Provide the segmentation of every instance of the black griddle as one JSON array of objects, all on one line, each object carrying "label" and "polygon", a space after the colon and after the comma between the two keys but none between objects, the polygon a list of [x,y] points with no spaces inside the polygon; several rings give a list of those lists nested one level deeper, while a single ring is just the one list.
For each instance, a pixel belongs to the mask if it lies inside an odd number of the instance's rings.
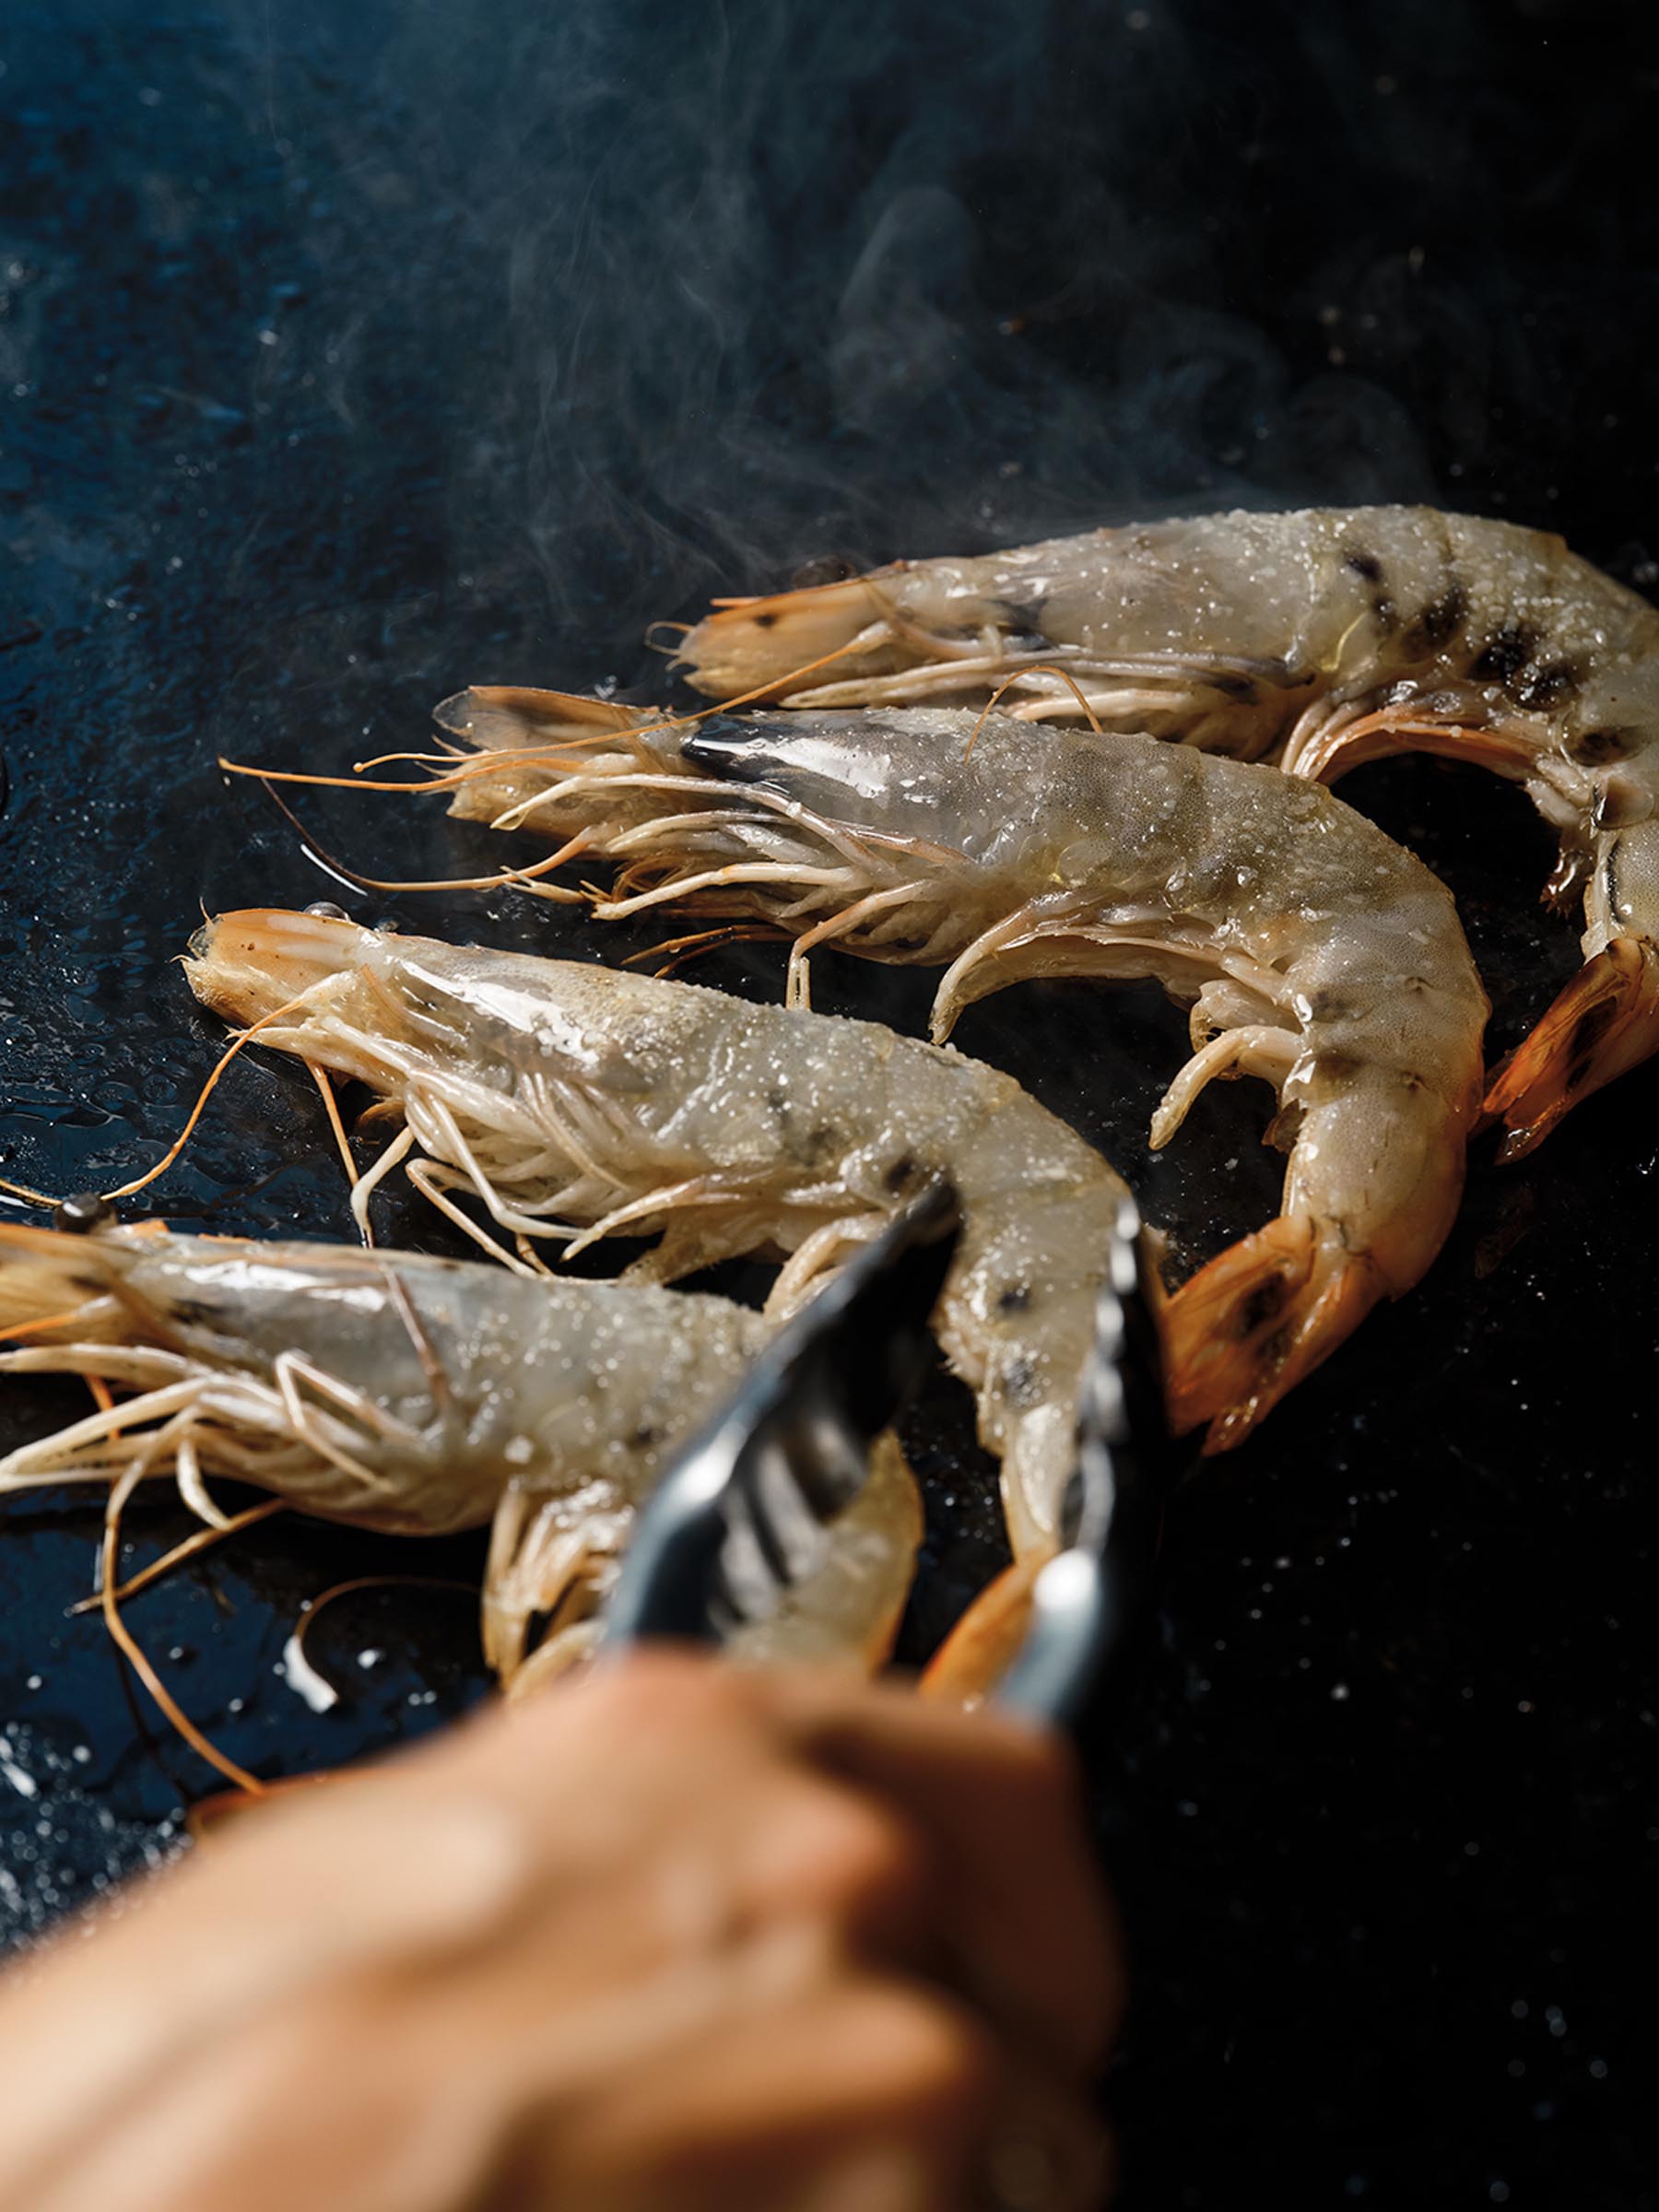
[{"label": "black griddle", "polygon": [[[61,1193],[125,1180],[171,1137],[220,1043],[171,963],[206,906],[332,899],[405,925],[614,961],[653,941],[493,894],[376,900],[331,882],[253,786],[219,778],[215,754],[322,769],[421,740],[429,706],[470,679],[664,689],[644,625],[815,563],[981,546],[1183,507],[1421,498],[1547,524],[1640,589],[1654,583],[1657,51],[1643,11],[1537,0],[1112,6],[705,0],[59,0],[8,20],[0,45],[0,1171]],[[1132,1936],[1138,1996],[1114,2093],[1129,2212],[1250,2205],[1653,2207],[1651,1994],[1635,1939],[1654,1860],[1652,1492],[1658,1068],[1585,1106],[1535,1158],[1500,1172],[1477,1145],[1464,1217],[1428,1282],[1365,1329],[1235,1456],[1206,1466],[1169,1514],[1156,1632],[1092,1761],[1103,1799],[1135,1810],[1105,1836]],[[301,1602],[347,1577],[411,1571],[477,1581],[480,1544],[401,1545],[279,1518],[135,1601],[129,1618],[192,1713],[235,1758],[270,1775],[337,1763],[440,1724],[485,1689],[467,1598],[398,1585],[339,1599],[307,1646],[341,1700],[313,1712],[278,1671]],[[128,1682],[96,1622],[64,1612],[90,1585],[98,1512],[62,1492],[5,1506],[0,1532],[0,1929],[16,1940],[164,1847],[208,1777]],[[1009,1069],[1106,1149],[1196,1257],[1271,1211],[1278,1175],[1259,1086],[1215,1086],[1166,1156],[1146,1153],[1147,1115],[1182,1053],[1182,1021],[1152,992],[1059,985],[1012,992],[970,1011],[958,1042]],[[1574,932],[1537,908],[1549,841],[1517,794],[1471,771],[1416,760],[1366,769],[1343,789],[1452,882],[1509,1044],[1574,967]],[[247,1054],[155,1204],[180,1226],[349,1237],[341,1173],[302,1070]],[[929,1506],[928,1563],[903,1638],[919,1657],[1001,1557],[989,1477],[961,1392],[938,1378],[906,1430]],[[322,841],[371,874],[499,866],[502,843],[390,798],[306,804]],[[818,956],[816,1003],[919,1028],[934,980]],[[83,1407],[78,1388],[0,1391],[6,1442]],[[756,947],[709,959],[701,980],[775,998],[782,956]],[[389,1239],[453,1250],[433,1217],[393,1194],[376,1203]],[[130,1513],[135,1543],[161,1546],[187,1524],[159,1500]]]}]

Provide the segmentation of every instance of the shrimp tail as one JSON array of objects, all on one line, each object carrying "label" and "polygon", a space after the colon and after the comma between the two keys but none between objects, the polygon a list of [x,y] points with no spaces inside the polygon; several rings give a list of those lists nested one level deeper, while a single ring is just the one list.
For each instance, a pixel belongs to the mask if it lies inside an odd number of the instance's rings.
[{"label": "shrimp tail", "polygon": [[1206,1422],[1206,1455],[1235,1448],[1282,1397],[1335,1349],[1386,1292],[1385,1279],[1374,1262],[1318,1241],[1310,1222],[1283,1215],[1211,1260],[1170,1300],[1164,1312],[1171,1420],[1179,1434]]},{"label": "shrimp tail", "polygon": [[1529,1154],[1576,1103],[1659,1050],[1659,946],[1646,938],[1620,937],[1592,958],[1557,997],[1527,1038],[1493,1074],[1482,1105],[1485,1118],[1504,1124],[1498,1158],[1506,1162]]},{"label": "shrimp tail", "polygon": [[1045,1548],[1027,1556],[1002,1571],[974,1598],[924,1669],[920,1685],[923,1696],[965,1706],[979,1706],[995,1688],[1023,1644],[1030,1625],[1034,1583],[1053,1551]]}]

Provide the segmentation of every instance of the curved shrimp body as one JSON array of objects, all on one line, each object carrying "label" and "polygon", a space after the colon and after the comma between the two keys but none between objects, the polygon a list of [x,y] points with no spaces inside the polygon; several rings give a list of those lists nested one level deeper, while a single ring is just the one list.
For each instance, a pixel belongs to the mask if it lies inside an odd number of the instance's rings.
[{"label": "curved shrimp body", "polygon": [[1174,737],[1326,782],[1380,754],[1418,749],[1473,760],[1523,784],[1563,843],[1547,896],[1584,895],[1583,969],[1492,1083],[1486,1106],[1505,1124],[1504,1157],[1529,1151],[1572,1104],[1659,1047],[1659,613],[1542,531],[1419,507],[1211,515],[1096,532],[976,558],[903,562],[843,583],[725,606],[690,631],[680,651],[694,686],[716,697],[770,695],[803,708],[982,697],[1007,682],[1006,705],[1022,719],[1074,719],[1088,710],[1104,725]]},{"label": "curved shrimp body", "polygon": [[[225,1523],[206,1485],[215,1476],[257,1485],[308,1513],[402,1535],[439,1535],[494,1522],[482,1608],[486,1656],[509,1679],[524,1660],[532,1618],[550,1618],[559,1651],[590,1638],[638,1508],[669,1453],[716,1410],[770,1333],[762,1317],[721,1299],[636,1287],[518,1277],[497,1267],[406,1253],[117,1230],[88,1237],[0,1224],[0,1371],[80,1373],[122,1393],[112,1405],[0,1460],[0,1492],[141,1475],[175,1477],[187,1504],[211,1525]],[[881,1477],[860,1500],[872,1525],[847,1531],[865,1567],[872,1538],[884,1547],[885,1571],[870,1576],[858,1619],[840,1598],[841,1626],[885,1650],[904,1598],[921,1524],[914,1486],[889,1439]]]},{"label": "curved shrimp body", "polygon": [[[798,997],[804,949],[829,938],[877,959],[948,964],[935,1006],[935,1035],[944,1037],[965,1004],[1009,982],[1040,974],[1153,975],[1191,1008],[1194,1053],[1153,1122],[1154,1143],[1168,1141],[1206,1081],[1222,1073],[1256,1073],[1277,1088],[1289,1155],[1282,1217],[1206,1266],[1169,1309],[1173,1411],[1186,1424],[1207,1418],[1211,1449],[1236,1441],[1290,1385],[1335,1347],[1378,1299],[1410,1288],[1443,1241],[1461,1193],[1465,1139],[1478,1107],[1485,1001],[1449,894],[1428,869],[1326,791],[1260,768],[1139,737],[1056,730],[1038,747],[1018,721],[956,710],[779,713],[634,731],[632,742],[659,747],[656,827],[621,826],[613,807],[646,794],[628,752],[618,750],[616,801],[595,759],[562,782],[555,748],[531,818],[624,857],[626,873],[604,917],[658,903],[756,918],[793,935]],[[520,719],[512,773],[522,796],[535,772]]]},{"label": "curved shrimp body", "polygon": [[947,1173],[962,1201],[965,1230],[935,1322],[953,1365],[977,1393],[981,1437],[1003,1460],[1005,1505],[1017,1550],[1050,1547],[1072,1460],[1077,1390],[1092,1336],[1094,1301],[1124,1185],[1097,1153],[1001,1073],[872,1024],[747,1004],[720,993],[597,967],[386,935],[309,915],[259,910],[219,917],[196,936],[186,969],[198,997],[242,1021],[288,1010],[261,1030],[261,1040],[366,1081],[403,1108],[412,1181],[469,1229],[451,1193],[468,1190],[527,1253],[531,1238],[661,1237],[630,1274],[665,1281],[748,1252],[788,1254],[769,1310],[786,1310],[936,1172]]}]

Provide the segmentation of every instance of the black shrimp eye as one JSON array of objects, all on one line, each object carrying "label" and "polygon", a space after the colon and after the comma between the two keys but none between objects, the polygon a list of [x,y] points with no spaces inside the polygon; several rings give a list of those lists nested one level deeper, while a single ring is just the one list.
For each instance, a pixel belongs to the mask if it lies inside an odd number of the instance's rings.
[{"label": "black shrimp eye", "polygon": [[680,743],[681,757],[714,774],[737,782],[761,782],[778,767],[777,755],[770,749],[769,741],[776,735],[775,727],[761,717],[745,718],[719,715],[703,719]]},{"label": "black shrimp eye", "polygon": [[862,565],[845,555],[829,554],[809,559],[797,568],[791,578],[791,589],[805,590],[850,580],[862,572]]},{"label": "black shrimp eye", "polygon": [[307,905],[303,911],[308,915],[346,923],[349,918],[344,910],[336,903],[325,900],[319,900]]},{"label": "black shrimp eye", "polygon": [[69,1233],[89,1233],[113,1225],[117,1219],[116,1208],[108,1199],[96,1193],[80,1193],[66,1197],[53,1208],[53,1220],[59,1231]]}]

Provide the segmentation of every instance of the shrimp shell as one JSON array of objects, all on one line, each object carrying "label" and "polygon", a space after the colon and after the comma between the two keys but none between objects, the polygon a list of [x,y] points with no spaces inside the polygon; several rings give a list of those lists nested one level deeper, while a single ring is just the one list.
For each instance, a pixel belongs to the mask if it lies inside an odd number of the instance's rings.
[{"label": "shrimp shell", "polygon": [[1322,788],[1256,767],[1135,736],[1058,730],[1035,747],[1024,724],[1006,716],[947,710],[789,712],[672,726],[634,714],[609,754],[563,752],[558,696],[482,692],[446,703],[439,718],[503,764],[457,794],[457,810],[512,804],[514,819],[622,859],[623,874],[602,919],[663,903],[696,913],[751,917],[796,938],[791,974],[799,997],[805,950],[824,940],[885,961],[947,965],[935,1005],[935,1037],[946,1036],[964,1006],[1009,982],[1039,975],[1156,976],[1192,1013],[1194,1053],[1154,1117],[1153,1143],[1168,1142],[1207,1080],[1242,1072],[1275,1083],[1289,1156],[1281,1217],[1211,1263],[1179,1291],[1169,1312],[1173,1413],[1182,1424],[1209,1421],[1208,1448],[1233,1444],[1383,1296],[1399,1296],[1420,1277],[1444,1240],[1461,1195],[1465,1140],[1478,1109],[1485,1002],[1449,893],[1422,864]]},{"label": "shrimp shell", "polygon": [[[541,1675],[590,1641],[640,1504],[672,1451],[716,1410],[771,1332],[761,1316],[718,1298],[637,1286],[516,1277],[497,1267],[402,1253],[115,1230],[89,1236],[0,1224],[0,1371],[79,1373],[135,1394],[0,1459],[0,1494],[65,1482],[106,1483],[135,1467],[176,1479],[186,1504],[212,1525],[224,1524],[206,1485],[216,1476],[258,1486],[313,1515],[402,1535],[439,1535],[494,1522],[481,1613],[486,1659],[511,1684],[525,1658],[533,1619],[549,1618],[554,1631],[533,1663]],[[837,1524],[830,1562],[765,1626],[742,1631],[756,1653],[884,1657],[910,1583],[922,1520],[914,1481],[888,1437],[864,1493]]]},{"label": "shrimp shell", "polygon": [[[1239,512],[1099,531],[978,557],[903,562],[841,583],[724,605],[689,632],[679,651],[694,687],[716,697],[775,696],[800,709],[985,697],[1006,683],[1009,711],[1028,720],[1096,719],[1251,759],[1275,758],[1288,772],[1325,782],[1379,756],[1415,749],[1473,761],[1523,785],[1562,843],[1545,897],[1558,903],[1583,890],[1584,965],[1489,1084],[1485,1110],[1504,1124],[1500,1158],[1524,1155],[1578,1101],[1659,1049],[1659,611],[1577,556],[1555,534],[1426,508],[1384,507],[1263,514]],[[829,665],[799,689],[794,672],[823,660]]]},{"label": "shrimp shell", "polygon": [[981,1439],[1003,1460],[1004,1502],[1017,1551],[1053,1547],[1063,1489],[1072,1472],[1077,1389],[1091,1340],[1095,1300],[1124,1185],[1101,1157],[1002,1073],[873,1024],[747,1004],[716,992],[597,967],[383,934],[314,916],[259,909],[220,917],[197,935],[185,966],[193,990],[218,1012],[245,1022],[301,1000],[259,1040],[367,1082],[402,1108],[419,1149],[410,1178],[470,1227],[449,1194],[469,1190],[510,1235],[585,1243],[614,1233],[661,1240],[629,1274],[668,1282],[724,1258],[752,1253],[788,1255],[768,1311],[787,1311],[935,1173],[947,1173],[961,1198],[965,1228],[935,1323],[954,1368],[976,1392]]}]

